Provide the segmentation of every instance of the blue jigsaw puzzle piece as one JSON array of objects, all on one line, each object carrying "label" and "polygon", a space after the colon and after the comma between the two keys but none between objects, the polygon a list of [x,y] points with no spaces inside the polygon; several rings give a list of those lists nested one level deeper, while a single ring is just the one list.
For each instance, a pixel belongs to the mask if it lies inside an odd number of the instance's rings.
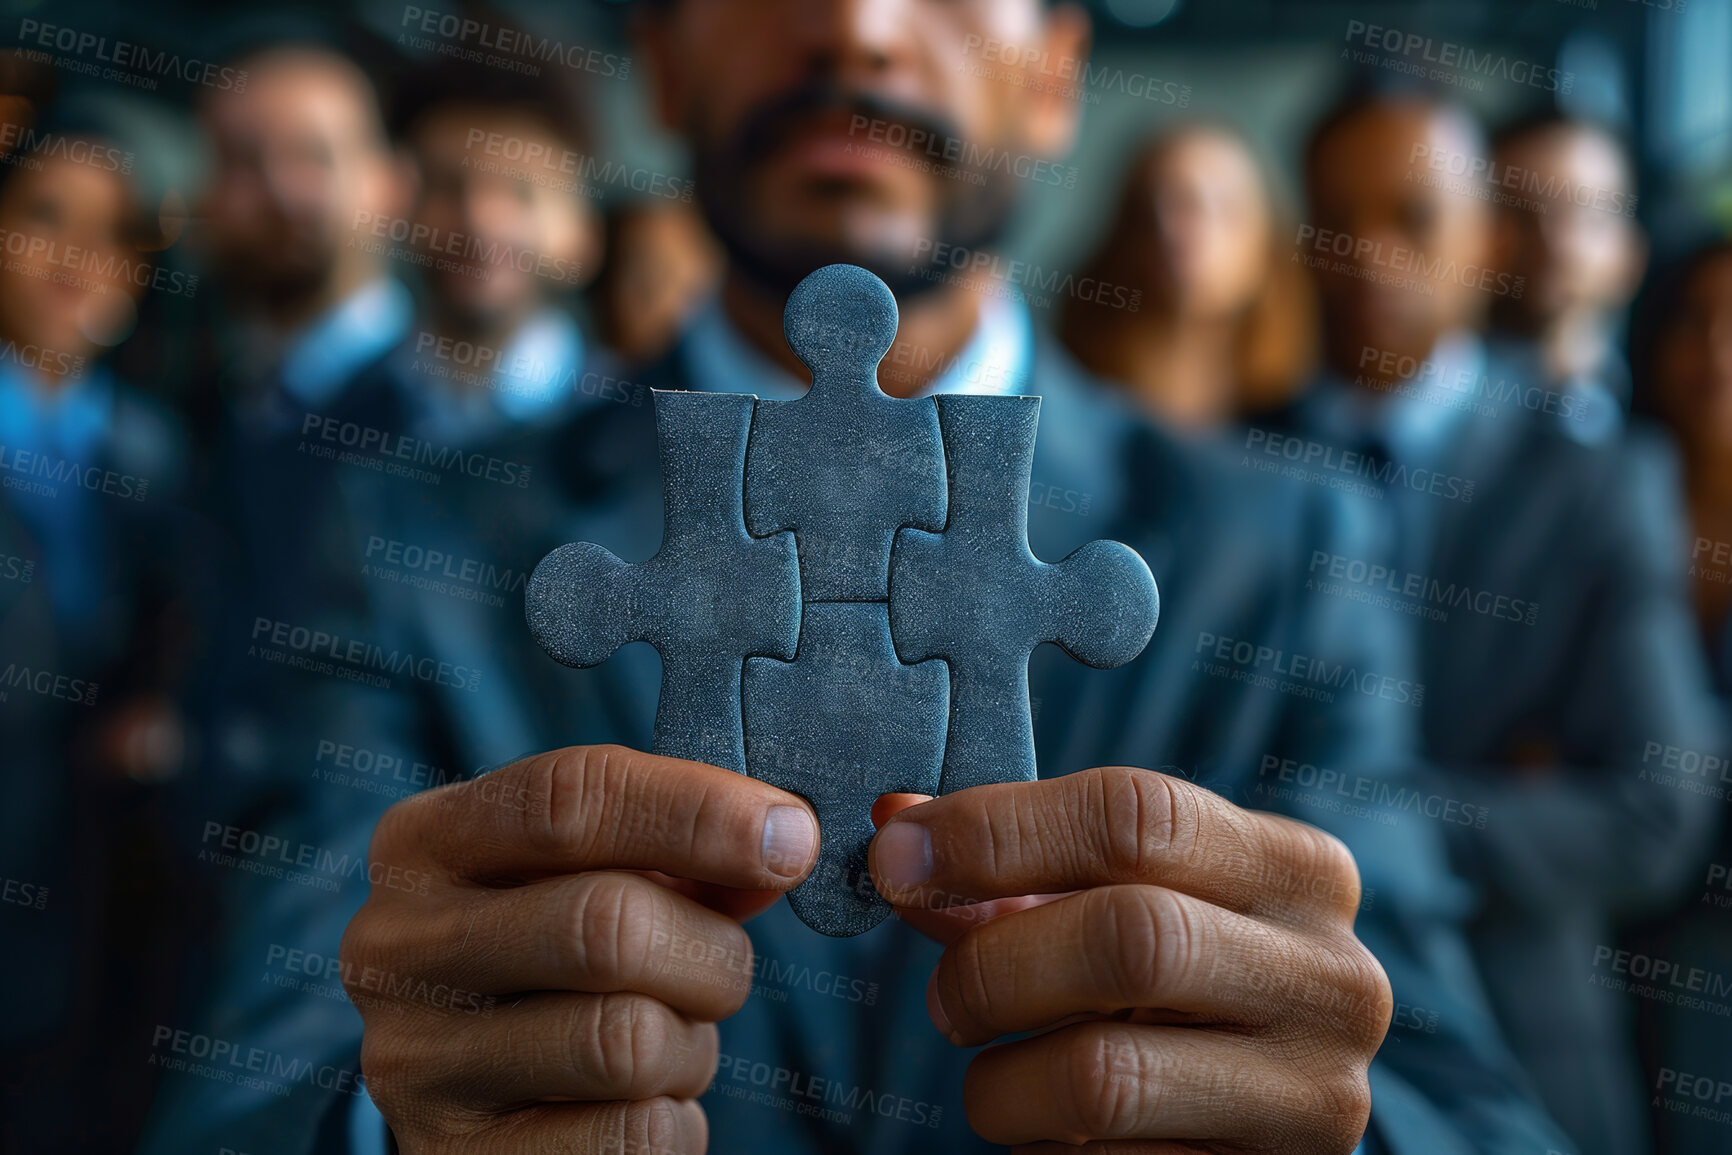
[{"label": "blue jigsaw puzzle piece", "polygon": [[875,369],[893,342],[899,317],[894,297],[878,277],[854,265],[831,265],[813,272],[796,287],[785,309],[784,330],[789,345],[814,375],[808,394],[794,401],[762,401],[757,405],[746,464],[745,509],[748,528],[758,536],[792,530],[798,542],[802,597],[808,602],[884,600],[888,595],[889,556],[896,530],[907,525],[937,531],[944,525],[946,501],[942,439],[933,400],[889,398],[878,386]]},{"label": "blue jigsaw puzzle piece", "polygon": [[832,936],[851,936],[873,928],[892,911],[871,882],[866,853],[875,832],[869,811],[880,794],[898,792],[937,794],[945,739],[948,687],[944,662],[902,663],[892,644],[887,605],[877,603],[806,603],[797,656],[792,663],[754,656],[745,663],[743,696],[747,766],[752,777],[808,799],[819,817],[821,841],[817,867],[788,897],[792,909],[809,927]]},{"label": "blue jigsaw puzzle piece", "polygon": [[949,521],[941,534],[906,528],[897,535],[891,561],[889,616],[898,656],[907,663],[942,657],[950,671],[949,719],[940,792],[947,793],[986,783],[1034,780],[1036,771],[1027,677],[1028,659],[1037,644],[1054,641],[1078,661],[1100,669],[1121,665],[1138,656],[1153,634],[1160,606],[1156,584],[1146,564],[1132,548],[1111,540],[1090,542],[1057,564],[1045,564],[1034,557],[1027,540],[1027,508],[1040,401],[1038,397],[942,396],[937,401],[949,477]]},{"label": "blue jigsaw puzzle piece", "polygon": [[654,391],[665,508],[663,539],[658,554],[644,563],[628,564],[600,546],[580,542],[559,547],[538,564],[526,588],[526,617],[537,642],[558,661],[577,668],[598,665],[628,641],[647,641],[659,651],[663,665],[652,752],[705,762],[744,773],[746,767],[741,714],[742,665],[748,655],[794,658],[801,619],[799,568],[792,535],[751,536],[744,524],[742,479],[755,399],[748,395]]}]

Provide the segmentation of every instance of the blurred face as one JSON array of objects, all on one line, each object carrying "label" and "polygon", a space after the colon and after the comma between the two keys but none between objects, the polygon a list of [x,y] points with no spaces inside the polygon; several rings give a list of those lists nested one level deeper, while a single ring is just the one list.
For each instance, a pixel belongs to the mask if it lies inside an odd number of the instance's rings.
[{"label": "blurred face", "polygon": [[669,343],[692,310],[714,287],[718,262],[713,240],[704,233],[701,221],[684,207],[643,206],[621,222],[616,248],[609,257],[619,265],[607,288],[612,295],[608,310],[613,331],[609,338],[616,350],[630,359],[647,359]]},{"label": "blurred face", "polygon": [[[532,115],[456,104],[431,110],[412,133],[412,146],[421,181],[414,217],[440,239],[460,235],[468,257],[441,250],[437,262],[425,270],[440,310],[451,320],[477,327],[489,327],[524,318],[571,281],[569,271],[588,265],[592,218],[574,175],[532,162],[514,162],[474,146],[492,134],[523,145],[509,150],[514,155],[559,157],[571,147]],[[492,261],[478,254],[491,252],[508,255]]]},{"label": "blurred face", "polygon": [[20,167],[0,193],[0,229],[7,241],[5,261],[0,262],[0,330],[8,340],[72,357],[88,358],[123,338],[131,330],[139,287],[129,272],[138,270],[141,259],[132,231],[133,217],[127,186],[122,175],[70,160],[39,157],[41,168]]},{"label": "blurred face", "polygon": [[1253,158],[1238,141],[1217,133],[1188,134],[1161,147],[1151,161],[1148,188],[1150,230],[1138,240],[1142,267],[1147,270],[1146,289],[1175,312],[1198,317],[1228,316],[1245,308],[1253,299],[1267,272],[1271,222],[1262,179]]},{"label": "blurred face", "polygon": [[287,51],[249,63],[250,80],[244,91],[215,94],[206,109],[205,124],[212,145],[214,166],[203,204],[215,260],[230,287],[269,301],[292,301],[326,287],[359,212],[390,214],[398,210],[401,187],[380,131],[370,92],[354,67],[337,58],[309,52]]},{"label": "blurred face", "polygon": [[[1421,253],[1426,266],[1467,268],[1480,266],[1488,252],[1488,219],[1482,202],[1468,194],[1410,179],[1410,158],[1417,144],[1471,154],[1477,147],[1470,132],[1449,113],[1423,105],[1388,105],[1368,108],[1338,127],[1318,146],[1307,176],[1314,227],[1351,238],[1349,255],[1321,254],[1302,240],[1302,253],[1345,266],[1315,270],[1324,315],[1326,356],[1337,369],[1356,372],[1367,347],[1423,360],[1443,333],[1476,320],[1485,293],[1453,277],[1430,275],[1400,261]],[[1417,285],[1379,285],[1378,278],[1414,281]]]},{"label": "blurred face", "polygon": [[1722,253],[1700,266],[1685,287],[1678,311],[1662,335],[1656,353],[1656,386],[1658,404],[1694,454],[1732,452],[1732,253]]},{"label": "blurred face", "polygon": [[1555,196],[1529,196],[1544,206],[1544,211],[1504,204],[1497,210],[1496,241],[1499,267],[1526,278],[1524,295],[1511,303],[1536,327],[1574,310],[1608,311],[1625,306],[1639,281],[1645,260],[1645,247],[1634,221],[1623,214],[1632,192],[1629,172],[1617,144],[1598,133],[1561,127],[1524,136],[1509,143],[1495,158],[1499,164],[1532,176],[1538,187],[1559,189]]},{"label": "blurred face", "polygon": [[693,145],[699,196],[712,225],[739,269],[766,287],[784,292],[820,263],[850,261],[872,268],[901,295],[933,287],[910,270],[936,261],[940,243],[979,250],[1001,234],[1017,198],[1018,170],[1066,151],[1075,125],[1074,100],[1061,92],[1060,68],[1079,74],[1087,40],[1086,20],[1072,7],[1048,12],[1035,0],[679,0],[647,26],[646,47],[655,62],[658,105],[664,120]]}]

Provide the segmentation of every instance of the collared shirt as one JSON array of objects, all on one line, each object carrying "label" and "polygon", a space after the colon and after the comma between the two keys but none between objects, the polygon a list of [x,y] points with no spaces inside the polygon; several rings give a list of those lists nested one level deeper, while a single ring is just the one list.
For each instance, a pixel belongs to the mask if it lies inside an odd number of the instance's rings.
[{"label": "collared shirt", "polygon": [[[977,327],[964,348],[943,367],[925,392],[929,394],[946,393],[1009,396],[1026,390],[1032,367],[1034,345],[1033,326],[1027,305],[1018,297],[987,296],[982,299]],[[713,300],[691,321],[684,344],[686,376],[696,389],[706,392],[744,393],[781,401],[803,396],[808,386],[751,345],[726,316],[717,300]]]},{"label": "collared shirt", "polygon": [[274,432],[299,421],[296,411],[319,410],[332,404],[361,370],[402,342],[413,317],[413,302],[406,288],[396,278],[382,277],[359,289],[303,328],[285,338],[257,325],[242,326],[238,334],[242,350],[242,375],[255,394],[251,401],[251,419]]},{"label": "collared shirt", "polygon": [[[89,490],[67,477],[72,470],[86,471],[99,464],[113,430],[116,383],[100,366],[81,377],[50,386],[12,365],[0,366],[0,471],[7,475],[6,496],[39,543],[52,606],[63,627],[73,626],[86,616],[99,595],[103,543]],[[48,476],[37,472],[46,464]]]},{"label": "collared shirt", "polygon": [[529,318],[491,360],[498,362],[489,369],[473,369],[474,349],[439,354],[436,346],[429,350],[420,339],[405,340],[391,356],[389,377],[407,404],[410,436],[445,444],[475,444],[510,427],[549,419],[590,397],[579,387],[586,355],[585,339],[574,320],[564,311],[550,306]]}]

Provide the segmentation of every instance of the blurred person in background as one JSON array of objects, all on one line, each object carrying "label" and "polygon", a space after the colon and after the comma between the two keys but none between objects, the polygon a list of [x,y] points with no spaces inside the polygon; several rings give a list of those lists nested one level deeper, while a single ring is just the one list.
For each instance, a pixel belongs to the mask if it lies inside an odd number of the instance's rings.
[{"label": "blurred person in background", "polygon": [[[1670,425],[1682,448],[1684,493],[1692,532],[1688,556],[1696,619],[1707,650],[1724,717],[1732,700],[1732,387],[1732,241],[1718,240],[1695,251],[1660,281],[1644,305],[1634,358],[1643,373],[1638,407],[1655,411]],[[1682,791],[1715,816],[1720,835],[1711,855],[1700,858],[1687,904],[1640,930],[1631,944],[1633,950],[1719,982],[1732,975],[1732,912],[1727,909],[1732,848],[1725,816],[1728,796],[1727,744],[1707,748],[1663,750],[1647,762],[1657,789]],[[1680,1001],[1642,1000],[1641,1013],[1650,1087],[1656,1093],[1654,1117],[1661,1155],[1703,1155],[1725,1149],[1725,1120],[1666,1109],[1663,1103],[1677,1098],[1677,1078],[1710,1079],[1716,1086],[1732,1080],[1726,1021],[1712,1007]],[[1708,1002],[1723,1002],[1722,993],[1703,987]]]},{"label": "blurred person in background", "polygon": [[[366,885],[366,875],[304,869],[347,831],[371,823],[384,803],[375,782],[339,771],[336,751],[362,750],[367,766],[421,765],[414,742],[418,656],[407,652],[393,588],[370,578],[366,545],[382,523],[376,511],[401,478],[387,468],[417,469],[423,443],[408,435],[398,399],[376,370],[409,333],[415,305],[391,263],[409,229],[410,167],[393,147],[372,78],[331,39],[266,43],[224,62],[246,83],[204,91],[198,112],[211,160],[191,231],[208,262],[207,286],[218,303],[194,396],[200,436],[197,501],[219,532],[224,552],[211,567],[218,593],[198,608],[211,650],[200,671],[198,789],[186,812],[188,835],[227,927],[268,925],[279,948],[310,946],[344,917],[344,901]],[[215,944],[217,977],[159,1026],[231,1039],[245,1030],[258,1046],[316,1062],[317,1050],[295,1051],[301,1032],[339,1033],[349,1007],[316,997],[278,1031],[252,1030],[254,1005],[220,981],[245,973],[255,988],[269,983],[271,962],[260,939],[237,935]],[[151,1118],[198,1114],[220,1136],[237,1101],[200,1097],[212,1084],[195,1073],[169,1073],[164,1079]],[[288,1137],[303,1112],[296,1097],[271,1097],[278,1112],[265,1126]],[[262,846],[301,846],[306,857],[293,872],[257,851]],[[291,829],[321,830],[325,842],[293,842]],[[158,1036],[153,1054],[162,1065],[172,1053]],[[267,985],[263,998],[282,1001],[288,992]],[[294,893],[316,887],[314,902]],[[440,461],[461,464],[440,446]]]},{"label": "blurred person in background", "polygon": [[[172,778],[181,771],[188,740],[183,698],[191,643],[185,632],[193,539],[175,505],[184,495],[185,437],[171,414],[110,371],[107,354],[131,333],[139,298],[157,282],[149,254],[165,246],[131,182],[132,155],[95,109],[80,115],[38,106],[28,109],[18,147],[0,163],[0,539],[0,730],[5,736],[6,805],[0,809],[0,875],[29,887],[28,901],[0,903],[0,933],[5,940],[0,1077],[14,1101],[0,1117],[0,1145],[9,1150],[125,1149],[141,1123],[155,1073],[149,1065],[150,1028],[172,1010],[197,926],[202,897],[188,862],[174,851]],[[103,1086],[103,1111],[88,1111],[76,1087]]]},{"label": "blurred person in background", "polygon": [[1121,383],[1160,420],[1180,430],[1207,431],[1289,401],[1314,367],[1315,309],[1310,282],[1293,258],[1285,227],[1278,223],[1267,178],[1248,144],[1236,133],[1219,125],[1195,124],[1166,130],[1147,143],[1132,160],[1116,214],[1084,274],[1141,292],[1140,308],[1133,312],[1078,298],[1067,299],[1059,323],[1060,339],[1079,362],[1102,379]]},{"label": "blurred person in background", "polygon": [[1485,826],[1449,825],[1457,862],[1484,897],[1472,941],[1506,1031],[1546,1102],[1586,1155],[1631,1155],[1650,1146],[1629,1002],[1595,985],[1595,950],[1613,942],[1619,920],[1677,895],[1705,850],[1711,817],[1697,799],[1656,788],[1640,774],[1650,742],[1702,749],[1718,728],[1684,595],[1674,465],[1662,438],[1635,428],[1609,449],[1585,446],[1519,393],[1476,332],[1492,298],[1521,291],[1516,272],[1491,266],[1490,212],[1482,190],[1428,177],[1421,158],[1486,155],[1477,125],[1457,107],[1419,92],[1360,95],[1337,107],[1315,131],[1305,156],[1310,218],[1300,232],[1301,254],[1318,274],[1326,371],[1284,419],[1302,448],[1316,447],[1360,483],[1384,486],[1382,542],[1374,556],[1340,561],[1386,567],[1374,590],[1411,602],[1423,703],[1422,752],[1439,776],[1439,790],[1484,807]]},{"label": "blurred person in background", "polygon": [[408,176],[391,147],[372,80],[353,59],[332,48],[310,43],[267,46],[233,60],[231,67],[248,75],[244,87],[209,91],[200,110],[212,164],[198,209],[209,262],[229,313],[216,339],[214,373],[220,384],[207,395],[240,414],[247,428],[275,432],[310,407],[324,409],[341,402],[346,385],[403,339],[413,312],[407,290],[388,268],[389,240],[381,243],[369,225],[400,220],[407,206]]},{"label": "blurred person in background", "polygon": [[692,312],[714,293],[719,283],[722,256],[698,212],[686,202],[668,199],[643,199],[614,209],[606,218],[605,260],[590,291],[600,339],[628,365],[649,363],[662,355],[670,347]]},{"label": "blurred person in background", "polygon": [[1623,143],[1606,127],[1553,112],[1513,123],[1497,135],[1492,146],[1494,206],[1493,266],[1523,278],[1523,293],[1498,296],[1492,303],[1490,345],[1519,381],[1558,396],[1554,414],[1566,433],[1588,443],[1603,443],[1616,436],[1630,403],[1629,369],[1619,345],[1620,319],[1642,279],[1647,260],[1647,238],[1635,215],[1637,201],[1633,168]]}]

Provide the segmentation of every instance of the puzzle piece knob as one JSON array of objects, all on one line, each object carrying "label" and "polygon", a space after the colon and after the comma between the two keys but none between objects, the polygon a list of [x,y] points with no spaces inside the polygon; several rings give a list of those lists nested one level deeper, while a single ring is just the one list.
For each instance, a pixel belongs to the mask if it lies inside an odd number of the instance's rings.
[{"label": "puzzle piece knob", "polygon": [[890,348],[898,328],[898,309],[893,295],[883,281],[862,267],[835,263],[814,271],[798,284],[790,296],[784,312],[784,332],[790,347],[816,377],[828,374],[876,381],[876,367]]}]

